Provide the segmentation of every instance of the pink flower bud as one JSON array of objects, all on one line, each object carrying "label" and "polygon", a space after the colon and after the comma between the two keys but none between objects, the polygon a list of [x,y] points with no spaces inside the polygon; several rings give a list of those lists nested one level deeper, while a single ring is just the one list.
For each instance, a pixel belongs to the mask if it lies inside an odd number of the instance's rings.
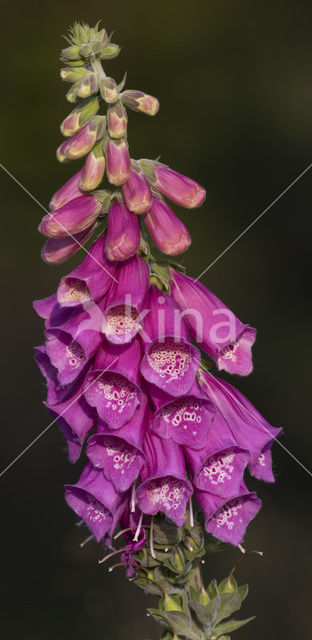
[{"label": "pink flower bud", "polygon": [[121,94],[121,99],[124,104],[128,107],[134,110],[153,116],[158,112],[159,108],[159,101],[154,97],[143,92],[134,90],[127,90]]},{"label": "pink flower bud", "polygon": [[40,232],[47,237],[63,237],[69,234],[76,234],[87,229],[92,224],[95,222],[102,207],[101,203],[93,197],[89,195],[83,195],[70,201],[66,204],[43,217],[39,227]]},{"label": "pink flower bud", "polygon": [[84,191],[90,191],[96,189],[99,185],[102,182],[105,170],[105,157],[103,153],[103,146],[102,142],[99,142],[88,155],[83,169],[82,171],[82,175],[79,186]]},{"label": "pink flower bud", "polygon": [[152,184],[154,188],[177,204],[187,208],[199,207],[204,201],[206,196],[206,192],[198,183],[191,179],[178,173],[166,166],[158,162],[144,159],[139,161],[144,172]]},{"label": "pink flower bud", "polygon": [[134,213],[141,214],[148,211],[152,202],[152,194],[147,180],[143,172],[137,167],[133,167],[128,181],[122,185],[123,196],[128,209]]},{"label": "pink flower bud", "polygon": [[96,116],[86,123],[76,135],[60,147],[59,156],[58,158],[61,162],[63,155],[65,160],[77,159],[82,157],[88,153],[93,147],[98,139],[104,136],[103,135],[105,130],[105,118],[100,116]]},{"label": "pink flower bud", "polygon": [[72,236],[67,235],[66,237],[60,238],[49,238],[41,250],[41,256],[44,261],[49,264],[59,264],[65,261],[81,249],[81,246],[85,244],[91,235],[94,229],[94,225],[89,227],[89,228],[82,232]]},{"label": "pink flower bud", "polygon": [[79,188],[79,184],[82,174],[82,170],[73,175],[53,196],[50,202],[49,206],[51,210],[59,208],[64,205],[71,200],[80,196],[83,195],[81,190]]},{"label": "pink flower bud", "polygon": [[118,88],[115,82],[112,78],[107,77],[103,77],[100,81],[100,89],[101,95],[103,99],[106,103],[111,104],[115,103],[118,99]]},{"label": "pink flower bud", "polygon": [[75,109],[65,118],[61,125],[61,132],[64,136],[69,137],[76,134],[88,121],[88,120],[96,115],[98,111],[100,106],[100,102],[98,97],[94,97],[89,100],[85,102],[82,106]]},{"label": "pink flower bud", "polygon": [[136,216],[128,210],[126,206],[115,201],[111,206],[108,213],[108,222],[105,245],[105,249],[106,255],[109,260],[114,260],[123,261],[134,255],[139,248],[140,244],[140,232]]},{"label": "pink flower bud", "polygon": [[186,227],[165,202],[153,197],[152,205],[148,213],[145,215],[144,220],[148,230],[154,241],[161,251],[169,255],[176,255],[185,251],[191,245],[191,239]]},{"label": "pink flower bud", "polygon": [[130,176],[131,170],[131,165],[128,147],[128,145],[125,139],[115,140],[110,139],[107,146],[107,154],[106,158],[107,164],[107,175],[109,182],[117,186],[118,186],[126,182]]},{"label": "pink flower bud", "polygon": [[119,138],[123,137],[126,133],[127,129],[127,116],[126,111],[121,102],[119,101],[107,110],[107,121],[108,131],[109,135],[113,138]]},{"label": "pink flower bud", "polygon": [[79,83],[77,91],[77,95],[81,98],[86,98],[90,96],[95,93],[98,89],[98,79],[95,73],[91,72],[84,75],[83,79]]}]

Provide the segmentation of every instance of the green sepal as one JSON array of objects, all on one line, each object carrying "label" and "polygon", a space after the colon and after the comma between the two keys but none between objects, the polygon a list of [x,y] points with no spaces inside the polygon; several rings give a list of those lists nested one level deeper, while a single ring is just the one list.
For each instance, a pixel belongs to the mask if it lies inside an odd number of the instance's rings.
[{"label": "green sepal", "polygon": [[242,620],[231,620],[227,622],[217,625],[214,629],[213,634],[210,640],[214,640],[219,639],[219,636],[224,634],[226,633],[230,633],[236,630],[245,625],[256,618],[253,615],[252,617]]},{"label": "green sepal", "polygon": [[240,609],[241,605],[241,601],[238,593],[224,593],[220,596],[221,600],[220,605],[217,617],[215,621],[216,625],[217,624],[226,618],[227,618]]}]

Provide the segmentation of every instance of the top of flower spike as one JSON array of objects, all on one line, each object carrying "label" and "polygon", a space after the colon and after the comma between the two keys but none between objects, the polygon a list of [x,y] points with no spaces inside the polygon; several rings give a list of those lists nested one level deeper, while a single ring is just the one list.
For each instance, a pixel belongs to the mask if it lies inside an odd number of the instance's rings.
[{"label": "top of flower spike", "polygon": [[105,28],[99,30],[99,22],[93,27],[83,23],[76,22],[69,30],[68,36],[65,37],[70,46],[62,50],[61,56],[61,60],[72,66],[78,65],[80,61],[84,63],[92,56],[109,59],[116,57],[120,51],[120,46],[111,42],[112,33],[109,37]]}]

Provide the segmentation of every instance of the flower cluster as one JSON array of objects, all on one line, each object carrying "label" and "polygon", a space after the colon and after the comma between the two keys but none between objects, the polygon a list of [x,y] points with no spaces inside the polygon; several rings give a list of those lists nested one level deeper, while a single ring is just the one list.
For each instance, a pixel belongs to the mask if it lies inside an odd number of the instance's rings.
[{"label": "flower cluster", "polygon": [[[119,84],[105,75],[100,60],[115,56],[119,48],[111,43],[105,31],[75,24],[71,36],[71,45],[61,53],[67,65],[61,72],[62,79],[73,83],[67,95],[69,102],[82,101],[62,123],[61,130],[66,139],[57,150],[57,157],[62,162],[86,157],[84,165],[53,197],[39,228],[48,239],[43,249],[43,260],[52,263],[62,262],[83,246],[97,228],[97,237],[78,266],[62,278],[54,295],[34,303],[36,311],[45,321],[45,345],[36,349],[36,360],[47,381],[47,406],[67,440],[70,462],[78,459],[85,441],[87,461],[78,482],[65,488],[66,501],[90,529],[92,536],[111,548],[116,526],[120,525],[125,537],[124,559],[127,563],[146,543],[146,530],[153,526],[153,517],[161,512],[179,529],[186,521],[193,523],[193,498],[204,515],[206,531],[221,540],[236,545],[241,543],[247,525],[260,509],[261,503],[255,493],[248,490],[244,478],[245,470],[260,480],[274,481],[270,448],[280,430],[271,426],[238,390],[212,373],[212,366],[231,374],[248,375],[252,369],[251,349],[255,340],[256,330],[241,322],[218,298],[167,258],[154,258],[147,233],[166,256],[181,254],[190,244],[190,234],[164,198],[187,208],[197,207],[204,201],[205,191],[199,184],[155,160],[131,160],[127,140],[127,107],[153,116],[158,110],[158,99],[139,91],[123,91],[124,81]],[[199,348],[208,355],[209,361],[202,363]],[[106,176],[108,188],[98,190]],[[106,105],[107,115],[99,115],[100,108]]]}]

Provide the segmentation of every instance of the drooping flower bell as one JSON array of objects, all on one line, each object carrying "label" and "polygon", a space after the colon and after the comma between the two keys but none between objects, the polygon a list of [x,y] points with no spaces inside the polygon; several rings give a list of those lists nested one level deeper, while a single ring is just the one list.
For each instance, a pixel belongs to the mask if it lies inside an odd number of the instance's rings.
[{"label": "drooping flower bell", "polygon": [[200,365],[200,353],[191,343],[185,326],[178,313],[178,307],[171,296],[161,293],[156,286],[152,284],[147,307],[150,312],[145,316],[142,336],[145,347],[145,351],[141,366],[141,372],[145,379],[173,396],[181,396],[187,393],[193,385],[197,371]]},{"label": "drooping flower bell", "polygon": [[212,358],[216,361],[218,369],[241,375],[248,375],[252,370],[251,348],[256,338],[256,330],[244,324],[215,296],[198,281],[172,269],[171,274],[171,293],[183,313],[183,317],[192,335],[202,349]]}]

